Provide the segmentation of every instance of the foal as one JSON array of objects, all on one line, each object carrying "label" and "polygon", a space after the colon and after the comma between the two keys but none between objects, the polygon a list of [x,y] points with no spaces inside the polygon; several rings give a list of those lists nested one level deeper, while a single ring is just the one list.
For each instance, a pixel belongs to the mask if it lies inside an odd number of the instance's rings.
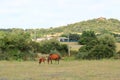
[{"label": "foal", "polygon": [[45,57],[41,57],[39,60],[39,64],[43,63],[41,62],[45,63],[46,59]]}]

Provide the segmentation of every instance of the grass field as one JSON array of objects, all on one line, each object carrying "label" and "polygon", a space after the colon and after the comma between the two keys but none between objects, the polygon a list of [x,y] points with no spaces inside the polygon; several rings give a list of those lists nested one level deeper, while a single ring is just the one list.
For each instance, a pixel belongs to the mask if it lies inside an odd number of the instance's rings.
[{"label": "grass field", "polygon": [[27,61],[23,62],[11,61],[0,61],[0,80],[120,80],[120,60],[101,60],[99,61],[95,60],[87,61],[89,60],[76,61],[78,60],[68,61],[62,61],[64,60],[60,61],[60,64],[55,64],[57,63],[51,64],[41,64],[39,65],[37,61]]}]

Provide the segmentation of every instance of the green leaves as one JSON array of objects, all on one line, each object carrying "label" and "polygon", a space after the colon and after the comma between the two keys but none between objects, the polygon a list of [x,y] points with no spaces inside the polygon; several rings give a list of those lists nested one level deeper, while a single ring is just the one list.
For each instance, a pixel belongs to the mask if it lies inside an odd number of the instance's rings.
[{"label": "green leaves", "polygon": [[94,31],[83,31],[81,37],[80,35],[79,44],[85,45],[83,44],[86,44],[95,39],[96,39],[96,35],[95,35]]},{"label": "green leaves", "polygon": [[109,34],[105,34],[101,35],[98,39],[95,39],[89,42],[85,45],[83,46],[79,49],[79,54],[78,52],[77,58],[82,59],[98,59],[109,58],[113,57],[116,52],[115,48],[116,48],[115,44],[115,40],[113,36]]},{"label": "green leaves", "polygon": [[60,42],[56,40],[52,39],[51,40],[47,40],[40,42],[40,52],[45,54],[49,54],[50,52],[55,50],[61,53],[62,54],[67,53],[67,49],[68,51],[67,46],[68,45],[62,44],[60,44]]},{"label": "green leaves", "polygon": [[[5,33],[1,32],[0,37],[0,51],[1,49],[0,54],[0,58],[3,59],[7,59],[7,60],[11,59],[15,59],[19,58],[23,59],[24,57],[24,56],[29,55],[32,54],[29,52],[33,52],[36,51],[32,49],[35,48],[32,44],[31,46],[32,42],[31,38],[29,34],[23,31],[18,31],[14,30],[11,32],[3,32]],[[22,55],[24,54],[24,55],[23,57]],[[22,56],[22,57],[18,57],[21,56]]]}]

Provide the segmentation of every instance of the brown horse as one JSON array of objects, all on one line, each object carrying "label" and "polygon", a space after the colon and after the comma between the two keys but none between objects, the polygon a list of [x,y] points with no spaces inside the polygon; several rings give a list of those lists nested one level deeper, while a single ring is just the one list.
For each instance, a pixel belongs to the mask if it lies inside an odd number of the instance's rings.
[{"label": "brown horse", "polygon": [[59,61],[61,58],[59,54],[57,54],[53,53],[55,54],[50,54],[48,57],[47,62],[48,60],[48,65],[50,60],[51,62],[52,65],[52,60],[58,61],[58,65],[59,63]]},{"label": "brown horse", "polygon": [[45,63],[46,59],[45,57],[41,57],[39,60],[39,64],[43,63],[41,62]]}]

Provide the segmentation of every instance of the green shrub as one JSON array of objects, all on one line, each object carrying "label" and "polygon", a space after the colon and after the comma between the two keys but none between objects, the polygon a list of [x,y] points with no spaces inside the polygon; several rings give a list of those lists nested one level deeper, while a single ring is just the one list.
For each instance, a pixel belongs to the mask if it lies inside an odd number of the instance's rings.
[{"label": "green shrub", "polygon": [[93,46],[95,47],[91,49],[89,53],[89,57],[92,59],[98,59],[109,58],[113,57],[114,53],[115,53],[114,50],[113,50],[109,47],[106,45],[101,44],[99,45]]},{"label": "green shrub", "polygon": [[56,40],[52,39],[51,40],[47,40],[40,42],[40,52],[45,54],[49,54],[50,52],[55,50],[59,52],[60,53],[62,54],[60,55],[65,55],[66,52],[67,54],[68,49],[66,44],[60,44],[60,42]]},{"label": "green shrub", "polygon": [[115,48],[116,48],[115,44],[115,40],[114,37],[108,34],[103,34],[105,35],[101,35],[98,39],[93,40],[89,42],[85,45],[80,48],[78,53],[76,57],[78,59],[98,59],[109,58],[113,57],[116,53]]},{"label": "green shrub", "polygon": [[94,31],[83,31],[81,36],[80,37],[79,41],[77,42],[80,44],[84,45],[95,39],[96,39],[96,35],[95,35]]}]

